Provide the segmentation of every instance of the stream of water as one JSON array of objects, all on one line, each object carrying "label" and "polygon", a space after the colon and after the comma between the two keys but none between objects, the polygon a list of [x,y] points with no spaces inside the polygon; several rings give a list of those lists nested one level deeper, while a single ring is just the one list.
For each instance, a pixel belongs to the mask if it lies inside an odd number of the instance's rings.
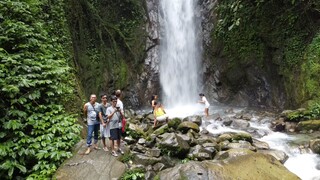
[{"label": "stream of water", "polygon": [[[251,110],[252,117],[250,121],[250,127],[247,129],[253,128],[261,132],[261,137],[255,137],[259,140],[268,143],[271,149],[279,150],[285,152],[289,157],[287,161],[284,164],[287,169],[292,172],[298,176],[303,180],[320,180],[320,156],[311,152],[301,153],[299,149],[299,145],[308,143],[311,138],[309,135],[297,134],[293,135],[289,135],[284,133],[278,132],[274,132],[269,128],[270,124],[274,117],[259,117],[258,112]],[[247,108],[236,108],[228,107],[210,106],[210,112],[211,118],[205,120],[202,124],[201,129],[205,128],[207,130],[212,134],[220,134],[230,132],[246,132],[250,133],[250,131],[244,130],[240,130],[227,126],[222,125],[222,121],[218,121],[213,118],[220,117],[221,119],[230,118],[235,118],[236,114],[243,112]],[[178,117],[183,118],[187,116],[196,115],[203,115],[203,107],[199,105],[191,105],[178,108],[168,109],[167,111],[170,117]],[[232,112],[226,113],[226,109],[232,109]],[[252,135],[253,137],[256,135]]]}]

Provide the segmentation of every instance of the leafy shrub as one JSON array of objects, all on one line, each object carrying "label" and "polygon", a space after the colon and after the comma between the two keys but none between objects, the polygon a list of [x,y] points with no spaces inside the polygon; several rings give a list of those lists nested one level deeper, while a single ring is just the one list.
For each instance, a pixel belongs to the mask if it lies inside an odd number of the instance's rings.
[{"label": "leafy shrub", "polygon": [[61,32],[61,28],[53,28],[62,24],[56,23],[53,17],[58,18],[57,21],[63,22],[63,7],[61,7],[61,0],[50,2],[52,6],[48,6],[46,1],[17,1],[9,0],[0,2],[0,97],[0,138],[0,177],[7,179],[15,177],[28,177],[28,179],[43,179],[51,177],[56,170],[58,166],[64,159],[72,156],[70,150],[79,139],[80,126],[75,124],[76,120],[75,115],[67,113],[64,107],[73,95],[73,77],[67,62],[66,48],[60,44],[68,38],[62,34],[54,33]]},{"label": "leafy shrub", "polygon": [[131,160],[133,160],[134,156],[134,155],[129,152],[127,152],[119,158],[120,161],[124,163],[129,162]]},{"label": "leafy shrub", "polygon": [[145,170],[143,169],[134,169],[132,170],[126,171],[125,174],[122,175],[121,180],[140,180],[144,179],[145,175],[144,174]]}]

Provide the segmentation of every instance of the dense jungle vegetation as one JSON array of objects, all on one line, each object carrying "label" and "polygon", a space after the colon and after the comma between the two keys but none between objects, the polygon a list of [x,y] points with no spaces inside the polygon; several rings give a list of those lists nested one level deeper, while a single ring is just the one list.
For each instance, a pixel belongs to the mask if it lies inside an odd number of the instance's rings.
[{"label": "dense jungle vegetation", "polygon": [[0,103],[1,110],[0,115],[0,177],[7,179],[15,178],[44,179],[52,176],[64,159],[72,156],[71,149],[79,139],[80,126],[76,123],[77,119],[75,114],[71,113],[75,87],[73,71],[69,65],[71,48],[70,50],[71,41],[66,25],[63,0],[23,1],[6,0],[0,2],[0,94],[1,98]]},{"label": "dense jungle vegetation", "polygon": [[[133,83],[133,78],[142,71],[142,65],[145,54],[145,49],[146,34],[144,28],[146,19],[145,0],[124,0],[118,1],[102,0],[6,0],[0,2],[0,118],[0,177],[7,179],[17,178],[40,179],[50,178],[64,159],[72,156],[71,149],[78,140],[81,127],[77,124],[78,108],[85,96],[92,92],[103,91],[118,88],[122,89]],[[275,71],[280,75],[279,81],[285,83],[288,104],[296,108],[304,103],[317,108],[312,108],[312,113],[319,113],[320,88],[319,84],[320,74],[320,2],[316,0],[272,0],[268,1],[260,0],[249,1],[233,0],[222,0],[216,10],[218,19],[213,37],[219,44],[223,45],[223,56],[228,57],[228,66],[246,65],[253,62],[264,69],[269,62],[277,67]],[[103,82],[107,87],[102,86]]]},{"label": "dense jungle vegetation", "polygon": [[[279,81],[284,84],[287,100],[286,107],[296,107],[304,104],[313,106],[319,101],[320,95],[320,27],[320,1],[314,0],[293,0],[289,1],[283,0],[272,0],[268,1],[264,0],[247,1],[235,0],[220,0],[217,10],[218,20],[215,30],[214,36],[223,46],[223,56],[229,57],[227,63],[230,69],[235,66],[240,66],[244,67],[250,64],[255,64],[261,68],[277,75],[275,81]],[[266,69],[271,67],[275,69]]]}]

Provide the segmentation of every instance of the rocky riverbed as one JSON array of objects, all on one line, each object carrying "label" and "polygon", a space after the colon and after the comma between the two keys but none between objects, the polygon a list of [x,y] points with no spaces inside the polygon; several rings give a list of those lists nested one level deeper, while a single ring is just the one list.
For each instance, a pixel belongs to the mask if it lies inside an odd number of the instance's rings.
[{"label": "rocky riverbed", "polygon": [[[145,179],[232,179],[236,178],[243,179],[300,179],[298,176],[288,170],[283,164],[288,160],[289,156],[283,151],[270,147],[268,143],[261,140],[270,133],[269,129],[257,128],[257,124],[262,126],[266,125],[272,129],[276,130],[276,122],[283,118],[283,114],[279,115],[269,112],[244,109],[226,108],[221,108],[213,113],[208,119],[200,115],[194,115],[181,118],[171,118],[168,123],[160,124],[155,128],[152,127],[153,123],[153,115],[145,112],[129,110],[126,111],[127,121],[127,137],[125,137],[123,144],[126,150],[126,154],[117,159],[113,157],[109,153],[102,150],[96,151],[87,156],[81,155],[85,148],[83,143],[77,150],[74,157],[66,162],[59,169],[56,175],[57,179],[107,179],[118,178],[129,170],[138,170],[144,174]],[[292,147],[300,149],[300,153],[309,153],[312,151],[317,152],[319,138],[310,136],[317,131],[308,132],[306,136],[311,138],[298,141]],[[291,129],[287,132],[293,133]]]}]

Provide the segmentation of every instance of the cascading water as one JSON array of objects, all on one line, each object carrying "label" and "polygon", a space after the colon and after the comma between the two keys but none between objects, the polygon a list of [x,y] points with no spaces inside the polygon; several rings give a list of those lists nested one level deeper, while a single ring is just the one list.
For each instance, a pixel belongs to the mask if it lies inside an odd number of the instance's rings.
[{"label": "cascading water", "polygon": [[197,35],[199,30],[200,25],[195,15],[196,4],[197,4],[195,0],[161,0],[160,8],[160,13],[162,18],[161,25],[161,35],[162,37],[160,43],[161,60],[160,65],[160,81],[162,89],[164,102],[166,106],[172,107],[195,103],[198,96],[198,89],[200,77],[199,76],[199,68],[201,57],[200,59],[201,42]]}]

